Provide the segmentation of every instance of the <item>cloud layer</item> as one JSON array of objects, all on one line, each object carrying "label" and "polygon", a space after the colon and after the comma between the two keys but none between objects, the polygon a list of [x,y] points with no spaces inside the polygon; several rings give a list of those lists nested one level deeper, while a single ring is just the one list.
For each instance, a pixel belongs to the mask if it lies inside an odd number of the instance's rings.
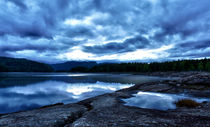
[{"label": "cloud layer", "polygon": [[84,0],[80,1],[76,0],[24,0],[1,0],[0,5],[0,56],[21,57],[43,62],[52,63],[69,60],[73,60],[122,61],[141,61],[181,59],[197,58],[210,57],[210,8],[209,10],[210,1],[206,0],[199,1],[195,0],[119,0]]}]

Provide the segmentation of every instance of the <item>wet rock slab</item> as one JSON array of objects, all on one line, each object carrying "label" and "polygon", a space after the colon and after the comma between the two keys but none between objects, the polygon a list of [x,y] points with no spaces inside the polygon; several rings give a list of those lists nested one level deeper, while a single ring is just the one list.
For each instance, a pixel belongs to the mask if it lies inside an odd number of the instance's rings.
[{"label": "wet rock slab", "polygon": [[120,100],[121,97],[128,97],[128,94],[124,94],[118,91],[118,92],[103,95],[92,98],[82,101],[77,104],[61,105],[43,108],[30,111],[16,113],[0,116],[0,126],[2,127],[6,126],[13,127],[29,127],[77,127],[142,127],[156,127],[158,126],[165,127],[210,127],[210,103],[206,103],[197,108],[179,108],[175,110],[162,111],[158,110],[147,109],[125,106]]},{"label": "wet rock slab", "polygon": [[[209,103],[204,104],[200,107],[192,109],[184,108],[179,108],[175,110],[162,111],[158,110],[146,109],[133,107],[125,106],[123,104],[118,101],[117,97],[110,94],[110,95],[103,96],[96,99],[91,103],[92,108],[93,109],[89,111],[84,113],[82,117],[76,120],[72,123],[71,124],[67,124],[66,127],[142,127],[155,127],[159,126],[164,127],[178,127],[176,126],[185,127],[206,127],[210,126],[210,107]],[[110,100],[110,104],[107,104],[107,100]]]},{"label": "wet rock slab", "polygon": [[[136,108],[132,107],[118,106],[114,106],[116,107],[111,107],[95,109],[86,114],[81,118],[74,122],[73,124],[69,125],[69,127],[142,127],[160,127],[158,126],[165,127],[206,127],[210,126],[210,122],[209,113],[208,116],[201,116],[199,113],[198,115],[194,114],[183,114],[183,112],[177,113],[179,112],[168,112],[153,110]],[[196,109],[195,112],[197,111]]]},{"label": "wet rock slab", "polygon": [[3,126],[12,127],[46,127],[63,126],[69,122],[70,122],[77,118],[86,111],[86,108],[84,106],[73,104],[70,104],[66,105],[60,105],[38,109],[33,110],[24,112],[14,113],[6,115],[1,116],[0,119],[0,127],[5,127]]}]

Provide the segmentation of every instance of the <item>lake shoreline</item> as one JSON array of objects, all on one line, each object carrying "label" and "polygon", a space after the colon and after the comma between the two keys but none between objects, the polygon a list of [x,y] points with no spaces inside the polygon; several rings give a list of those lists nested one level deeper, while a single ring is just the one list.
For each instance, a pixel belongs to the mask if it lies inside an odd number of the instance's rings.
[{"label": "lake shoreline", "polygon": [[134,94],[140,91],[167,93],[184,93],[189,94],[195,96],[206,97],[210,98],[210,72],[156,72],[154,73],[142,73],[146,75],[168,77],[169,79],[162,81],[152,82],[148,83],[138,84],[129,88],[122,89],[115,92],[101,95],[81,101],[77,103],[71,104],[61,104],[57,105],[47,106],[29,111],[25,111],[21,112],[0,115],[0,126],[28,126],[67,126],[78,127],[89,126],[93,127],[102,126],[142,126],[173,126],[210,126],[210,102],[202,103],[200,107],[194,108],[186,108],[184,107],[173,110],[162,111],[158,110],[148,109],[126,106],[123,103],[121,99],[126,98],[130,98]]}]

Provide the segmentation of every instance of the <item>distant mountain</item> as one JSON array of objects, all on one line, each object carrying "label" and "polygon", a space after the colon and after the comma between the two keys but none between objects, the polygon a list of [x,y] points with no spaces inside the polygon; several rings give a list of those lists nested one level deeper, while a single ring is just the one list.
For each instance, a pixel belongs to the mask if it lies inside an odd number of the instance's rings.
[{"label": "distant mountain", "polygon": [[68,62],[56,64],[51,64],[51,67],[56,71],[70,71],[72,68],[79,67],[91,68],[96,65],[98,64],[94,61],[68,61]]},{"label": "distant mountain", "polygon": [[53,70],[54,69],[50,66],[46,64],[33,61],[25,59],[16,58],[0,57],[0,72],[52,72]]}]

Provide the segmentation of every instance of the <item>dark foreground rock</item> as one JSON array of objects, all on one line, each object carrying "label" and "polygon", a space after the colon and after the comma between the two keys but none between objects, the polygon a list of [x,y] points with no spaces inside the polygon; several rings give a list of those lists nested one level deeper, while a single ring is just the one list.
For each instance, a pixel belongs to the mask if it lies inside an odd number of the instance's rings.
[{"label": "dark foreground rock", "polygon": [[156,126],[167,127],[210,127],[210,103],[206,103],[199,107],[195,108],[179,108],[175,110],[162,111],[149,109],[145,109],[133,107],[125,106],[120,102],[119,97],[123,97],[121,92],[111,94],[107,94],[86,100],[73,105],[55,106],[42,109],[38,109],[31,111],[17,113],[6,115],[1,117],[0,122],[0,127],[6,126],[17,127],[15,126],[24,127],[45,127],[47,126],[60,127],[113,127],[158,127]]},{"label": "dark foreground rock", "polygon": [[191,110],[185,109],[186,110],[166,111],[159,111],[155,110],[143,109],[132,107],[128,107],[120,105],[117,105],[109,107],[103,108],[105,107],[94,109],[87,113],[85,113],[83,117],[77,120],[72,124],[68,125],[70,127],[141,127],[139,126],[146,127],[176,127],[180,127],[184,126],[189,127],[206,127],[210,126],[209,108],[204,109],[206,110],[195,109]]},{"label": "dark foreground rock", "polygon": [[183,74],[175,80],[176,79],[162,81],[158,82],[139,84],[129,88],[117,91],[113,93],[106,94],[95,97],[79,102],[76,104],[61,105],[51,106],[47,106],[43,108],[30,111],[9,114],[0,116],[0,127],[8,126],[13,127],[47,127],[45,126],[66,127],[142,127],[191,127],[210,127],[210,102],[202,103],[199,107],[193,108],[178,108],[174,110],[170,110],[164,111],[131,107],[123,105],[122,98],[129,98],[135,93],[139,91],[148,91],[168,93],[186,93],[196,95],[201,95],[206,97],[210,97],[209,90],[210,92],[209,81],[210,73],[200,73],[186,73],[186,75]]},{"label": "dark foreground rock", "polygon": [[85,106],[73,104],[69,104],[67,105],[60,105],[49,107],[38,109],[37,109],[30,111],[15,113],[1,116],[0,119],[0,127],[8,126],[9,127],[46,127],[63,126],[68,123],[73,121],[81,116],[86,110]]}]

